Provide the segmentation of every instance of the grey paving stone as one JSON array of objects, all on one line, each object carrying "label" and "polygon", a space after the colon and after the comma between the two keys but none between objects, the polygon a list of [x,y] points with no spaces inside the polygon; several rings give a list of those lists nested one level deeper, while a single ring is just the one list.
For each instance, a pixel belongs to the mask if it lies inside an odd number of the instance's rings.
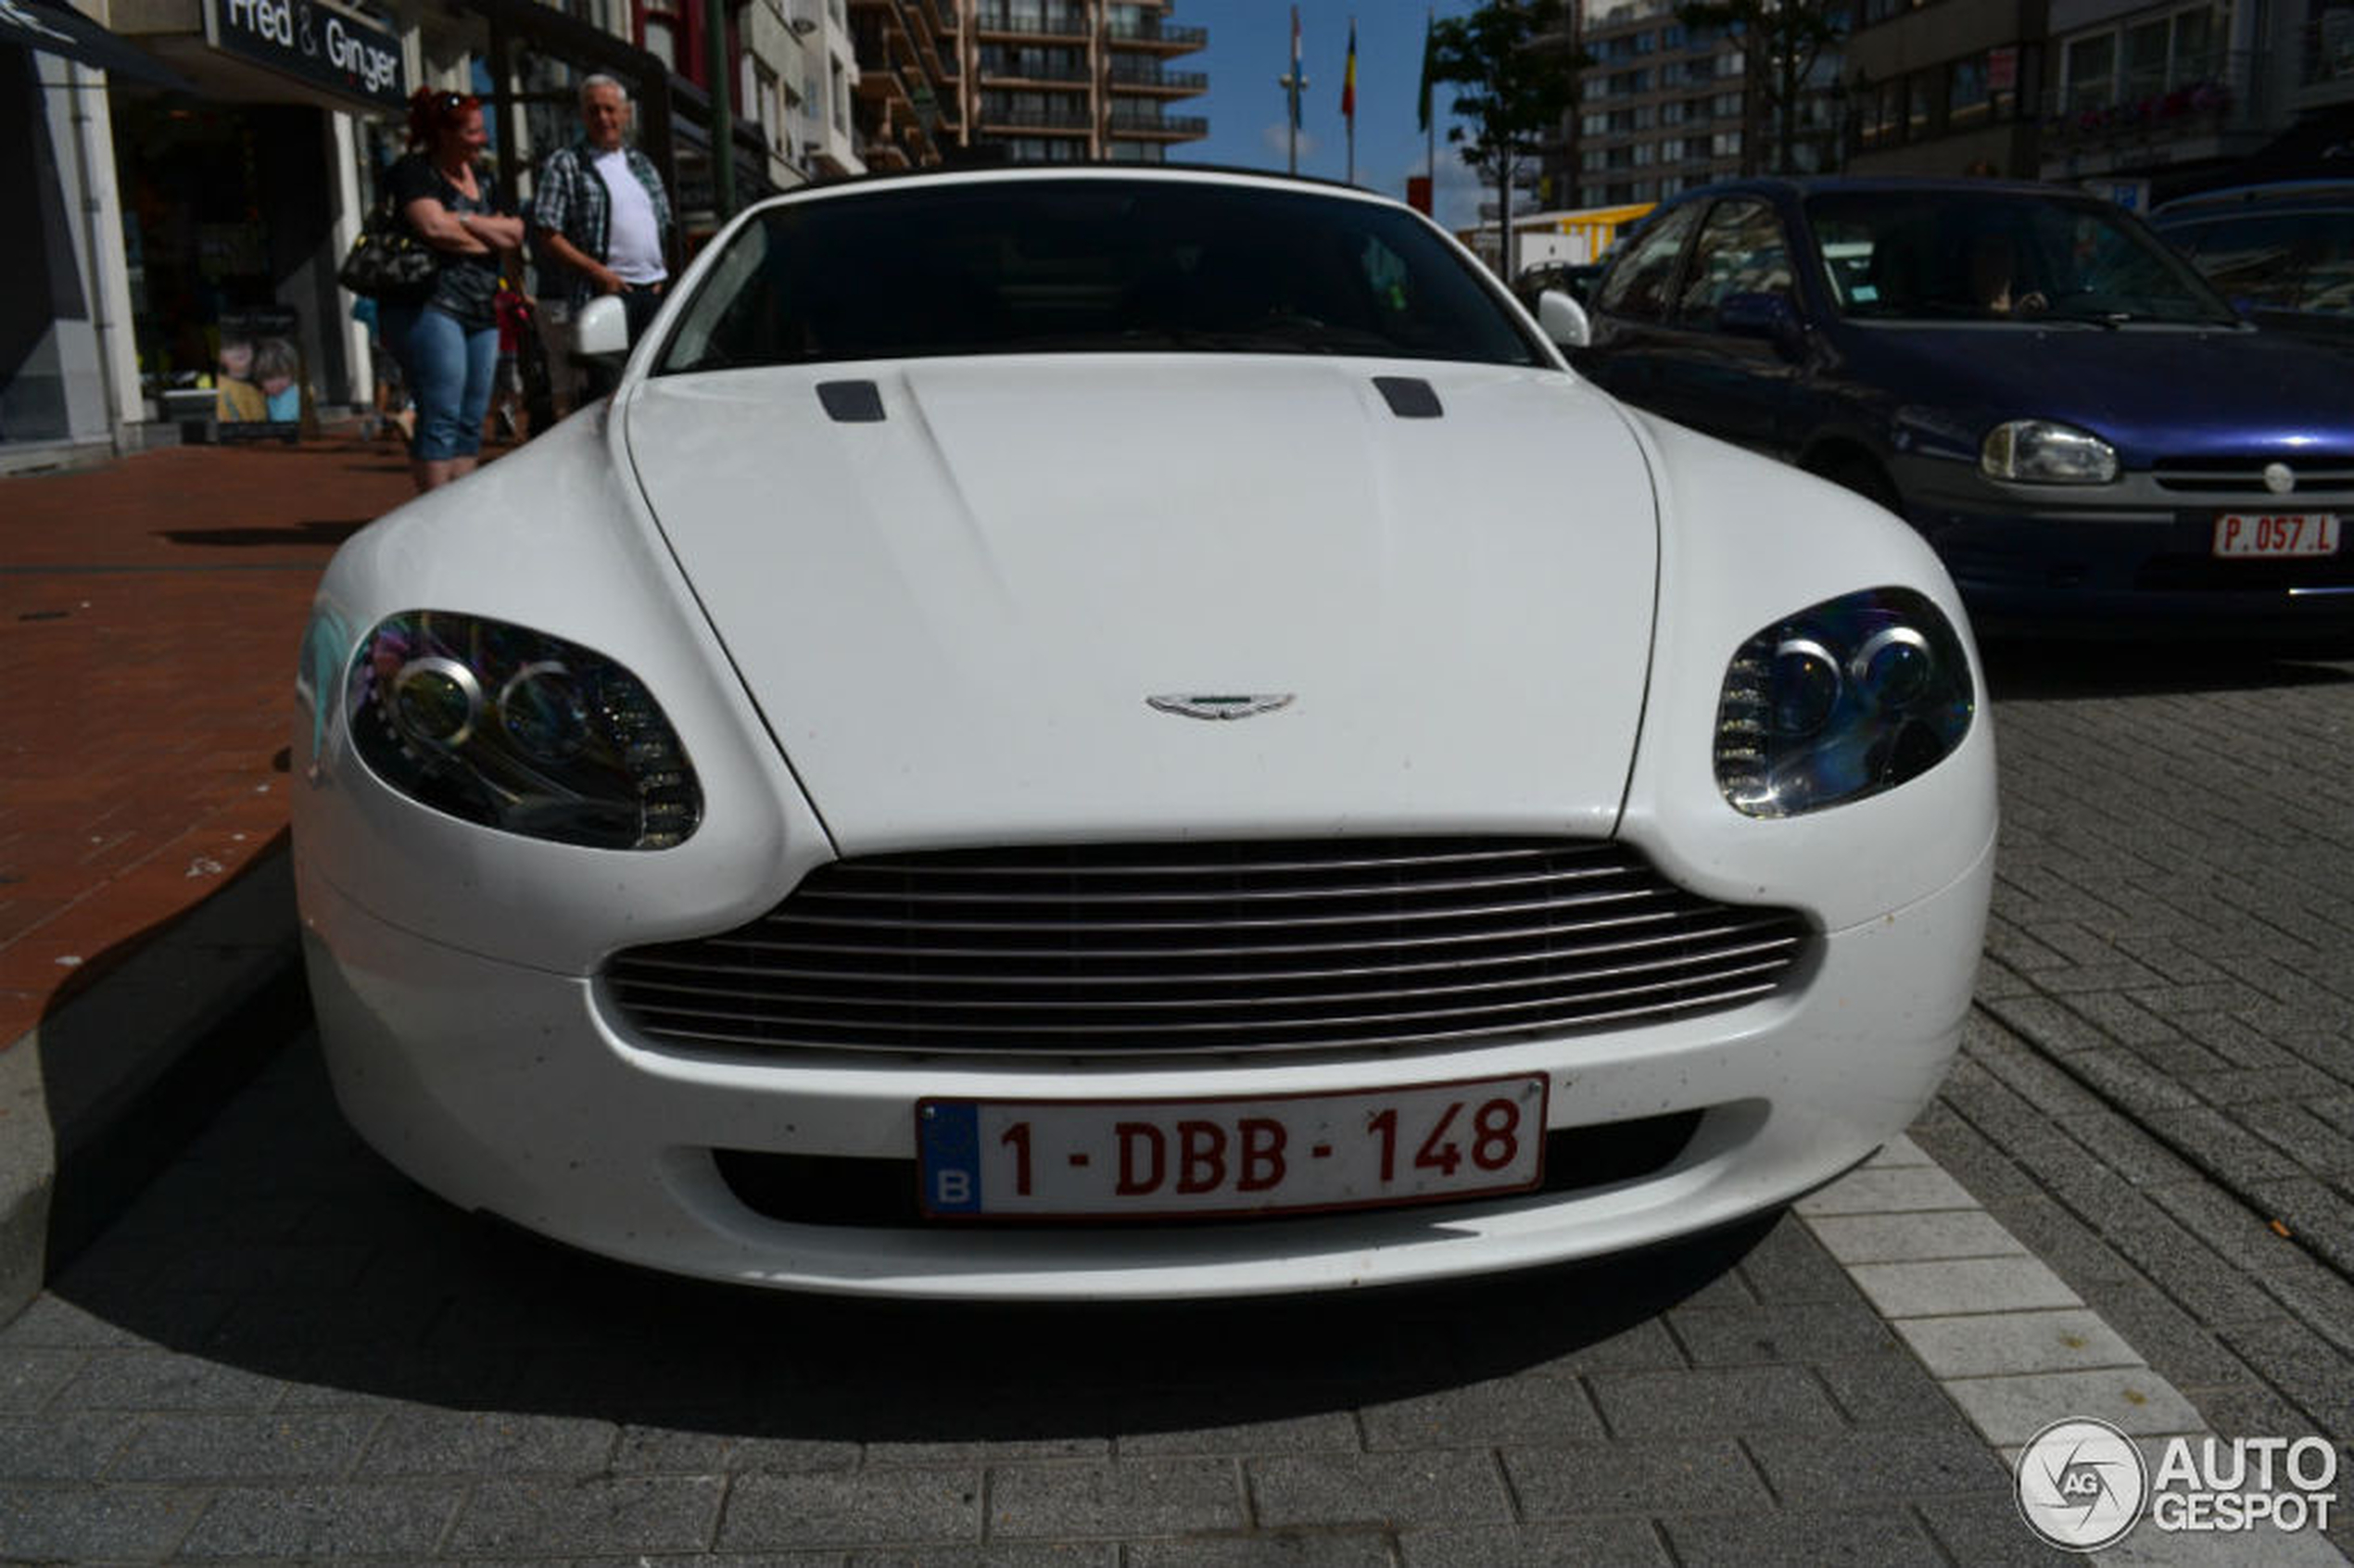
[{"label": "grey paving stone", "polygon": [[1937,1497],[1983,1493],[2009,1494],[2012,1483],[2006,1468],[1979,1435],[1955,1421],[1940,1431],[1847,1431],[1824,1435],[1776,1434],[1753,1435],[1743,1439],[1776,1495],[1793,1509],[1855,1507],[1878,1500],[1909,1502]]},{"label": "grey paving stone", "polygon": [[0,1559],[25,1563],[107,1561],[152,1561],[169,1554],[196,1523],[205,1505],[207,1494],[199,1489],[12,1485],[0,1487]]},{"label": "grey paving stone", "polygon": [[[779,1562],[832,1568],[1121,1568],[1123,1546],[1113,1542],[1057,1542],[919,1548],[889,1548],[855,1550],[845,1556],[839,1553],[766,1553],[743,1561],[742,1568],[769,1568]],[[1176,1563],[1189,1561],[1182,1556],[1158,1560]],[[1210,1562],[1228,1561],[1214,1554],[1200,1561]],[[625,1568],[652,1568],[642,1560]],[[708,1560],[697,1557],[694,1568],[704,1568]]]},{"label": "grey paving stone", "polygon": [[[9,1351],[37,1348],[154,1348],[153,1340],[52,1290],[36,1296],[11,1321],[0,1326],[0,1347]],[[215,1296],[201,1300],[205,1319],[195,1326],[198,1338],[228,1308],[231,1298]]]},{"label": "grey paving stone", "polygon": [[2133,1264],[2068,1209],[2040,1189],[2031,1195],[1998,1199],[2001,1223],[2019,1238],[2027,1250],[2048,1264],[2081,1294],[2088,1294],[2101,1283],[2126,1279],[2140,1280],[2144,1277]]},{"label": "grey paving stone", "polygon": [[2308,1109],[2304,1104],[2283,1101],[2244,1105],[2233,1108],[2234,1119],[2296,1162],[2304,1170],[2333,1175],[2354,1171],[2354,1138],[2341,1132]]},{"label": "grey paving stone", "polygon": [[0,1414],[30,1413],[41,1410],[80,1372],[89,1357],[83,1349],[10,1347],[0,1351]]},{"label": "grey paving stone", "polygon": [[977,1466],[861,1472],[850,1474],[746,1475],[735,1479],[716,1544],[724,1550],[804,1549],[825,1546],[848,1547],[981,1541],[984,1511],[982,1473]]},{"label": "grey paving stone", "polygon": [[1740,1309],[1676,1309],[1669,1313],[1669,1323],[1687,1347],[1694,1366],[1702,1367],[1770,1362],[1808,1362],[1852,1356],[1871,1356],[1893,1345],[1880,1318],[1859,1300],[1842,1273],[1843,1300]]},{"label": "grey paving stone", "polygon": [[1116,1423],[1115,1453],[1120,1459],[1193,1454],[1266,1454],[1357,1450],[1363,1445],[1355,1416],[1345,1410],[1211,1426],[1175,1426],[1153,1418],[1160,1412],[1149,1403],[1137,1414],[1124,1414]]},{"label": "grey paving stone", "polygon": [[2145,1364],[2140,1354],[2094,1310],[2057,1309],[1907,1320],[1895,1327],[1932,1375],[1946,1379],[2044,1372],[2079,1371]]},{"label": "grey paving stone", "polygon": [[1500,1443],[1570,1441],[1601,1435],[1601,1421],[1576,1381],[1551,1377],[1519,1377],[1484,1381],[1396,1400],[1367,1403],[1359,1412],[1366,1447],[1373,1450],[1458,1447],[1489,1448]]},{"label": "grey paving stone", "polygon": [[1902,1509],[1855,1512],[1776,1512],[1753,1518],[1667,1518],[1662,1522],[1680,1568],[1752,1568],[1760,1563],[1855,1564],[1867,1568],[1944,1568],[1944,1559],[1918,1524]]},{"label": "grey paving stone", "polygon": [[1569,1346],[1544,1359],[1531,1363],[1526,1370],[1532,1372],[1566,1375],[1602,1371],[1671,1370],[1690,1365],[1682,1347],[1666,1328],[1664,1318],[1652,1317],[1601,1338]]},{"label": "grey paving stone", "polygon": [[2178,1148],[2194,1152],[2202,1167],[2242,1187],[2263,1182],[2294,1178],[2305,1173],[2304,1168],[2221,1111],[2204,1106],[2184,1108],[2155,1107],[2139,1111],[2146,1125]]},{"label": "grey paving stone", "polygon": [[[2121,993],[2104,991],[2069,994],[2064,1004],[2115,1042],[2136,1047],[2183,1040],[2179,1031],[2166,1018],[2140,1005],[2135,997],[2150,994],[2151,991],[2139,990]],[[2038,984],[2044,983],[2045,977],[2038,976]]]},{"label": "grey paving stone", "polygon": [[1148,1536],[1234,1529],[1248,1523],[1238,1462],[1224,1458],[1159,1458],[1113,1463],[1048,1463],[995,1465],[988,1472],[987,1533],[993,1538],[1044,1538]]},{"label": "grey paving stone", "polygon": [[266,1479],[323,1480],[345,1474],[380,1421],[371,1412],[278,1413],[260,1415],[161,1415],[149,1419],[116,1460],[107,1477],[114,1481],[156,1482],[232,1481]]},{"label": "grey paving stone", "polygon": [[2196,1410],[2159,1375],[2146,1367],[1962,1379],[1945,1383],[1946,1391],[1991,1443],[1998,1446],[2024,1444],[2035,1432],[2055,1422],[2078,1416],[2103,1420],[2132,1435],[2184,1434],[2200,1430],[2203,1424]]},{"label": "grey paving stone", "polygon": [[1721,1439],[1673,1443],[1624,1441],[1554,1447],[1507,1447],[1501,1454],[1506,1472],[1525,1516],[1530,1519],[1581,1519],[1597,1514],[1654,1515],[1663,1511],[1728,1511],[1766,1509],[1772,1502],[1757,1472],[1736,1442]]},{"label": "grey paving stone", "polygon": [[2089,1305],[2154,1368],[2186,1394],[2193,1388],[2234,1385],[2249,1381],[2251,1371],[2225,1346],[2215,1330],[2200,1323],[2162,1290],[2136,1273],[2127,1280],[2103,1283],[2087,1296]]},{"label": "grey paving stone", "polygon": [[1831,1185],[1801,1200],[1796,1206],[1799,1214],[1810,1217],[1848,1214],[1912,1212],[1945,1209],[1969,1209],[1979,1207],[1975,1199],[1939,1167],[1856,1170]]},{"label": "grey paving stone", "polygon": [[1843,1423],[1819,1384],[1807,1371],[1792,1365],[1698,1369],[1681,1372],[1596,1373],[1588,1381],[1604,1419],[1614,1435],[1628,1437],[1686,1437],[1714,1439],[1740,1432],[1834,1430]]},{"label": "grey paving stone", "polygon": [[1850,1423],[1864,1428],[1892,1428],[1943,1429],[1953,1424],[1956,1417],[1942,1388],[1905,1349],[1895,1346],[1879,1356],[1830,1359],[1814,1368]]},{"label": "grey paving stone", "polygon": [[31,1481],[96,1481],[137,1430],[142,1418],[123,1412],[77,1412],[66,1416],[0,1418],[0,1482]]},{"label": "grey paving stone", "polygon": [[2096,1111],[2057,1118],[2055,1123],[2128,1182],[2143,1188],[2199,1180],[2201,1174],[2165,1144],[2118,1113],[2104,1107]]},{"label": "grey paving stone", "polygon": [[1981,1202],[1991,1205],[2001,1199],[2042,1195],[2042,1187],[2027,1176],[2010,1157],[1965,1118],[1933,1127],[1917,1122],[1912,1132],[1917,1140],[1971,1195],[1973,1208]]},{"label": "grey paving stone", "polygon": [[1852,1271],[1857,1284],[1881,1313],[1892,1319],[2001,1310],[2028,1310],[2082,1305],[2081,1298],[2045,1265],[2033,1258],[2020,1257],[1858,1265]]},{"label": "grey paving stone", "polygon": [[740,1435],[723,1429],[632,1425],[623,1428],[610,1465],[614,1473],[699,1473],[764,1471],[778,1473],[836,1472],[854,1469],[862,1460],[861,1446],[846,1440]]},{"label": "grey paving stone", "polygon": [[2354,1279],[2354,1201],[2321,1182],[2304,1179],[2260,1183],[2245,1190],[2260,1214],[2269,1208],[2268,1219],[2276,1218],[2285,1224],[2298,1242],[2341,1273]]},{"label": "grey paving stone", "polygon": [[2061,1552],[2044,1544],[2023,1523],[2014,1498],[1988,1497],[1966,1498],[1934,1498],[1918,1504],[1917,1510],[1934,1538],[1941,1542],[1955,1562],[1976,1568],[2061,1568],[2067,1564],[2083,1564],[2087,1560],[2081,1554]]},{"label": "grey paving stone", "polygon": [[1245,1462],[1254,1516],[1264,1526],[1391,1524],[1440,1518],[1469,1524],[1511,1522],[1512,1505],[1493,1455],[1460,1450],[1433,1450],[1418,1453],[1285,1456]]},{"label": "grey paving stone", "polygon": [[[2066,1066],[2099,1093],[2141,1119],[2159,1110],[2198,1108],[2199,1101],[2195,1094],[2126,1047],[2113,1046],[2072,1051],[2064,1057]],[[2037,1037],[2038,1044],[2048,1043]]]},{"label": "grey paving stone", "polygon": [[935,1467],[943,1464],[1031,1460],[1108,1460],[1112,1450],[1111,1438],[1103,1435],[1106,1424],[1099,1420],[1087,1423],[1090,1431],[1030,1437],[1005,1437],[980,1439],[878,1439],[866,1444],[865,1461],[871,1467],[918,1466]]},{"label": "grey paving stone", "polygon": [[508,1474],[539,1473],[590,1474],[606,1470],[620,1435],[613,1423],[599,1420],[512,1412],[486,1412],[411,1407],[389,1413],[357,1465],[357,1473],[364,1478],[486,1473]]},{"label": "grey paving stone", "polygon": [[2313,1421],[2316,1430],[2340,1442],[2354,1443],[2354,1358],[2299,1322],[2284,1321],[2237,1326],[2221,1331],[2225,1342]]},{"label": "grey paving stone", "polygon": [[1124,1547],[1123,1568],[1390,1568],[1394,1561],[1388,1534],[1376,1531],[1338,1532],[1320,1531],[1282,1532],[1256,1531],[1240,1537],[1135,1541]]},{"label": "grey paving stone", "polygon": [[[2276,1042],[2245,1019],[2226,1013],[2186,1013],[2177,1017],[2177,1022],[2190,1038],[2196,1040],[2234,1069],[2258,1071],[2296,1066],[2296,1058]],[[2208,1098],[2203,1086],[2194,1085]]]},{"label": "grey paving stone", "polygon": [[1408,1530],[1398,1535],[1399,1559],[1405,1568],[1668,1568],[1670,1560],[1655,1525],[1639,1519],[1595,1519],[1565,1524]]},{"label": "grey paving stone", "polygon": [[494,1479],[478,1482],[469,1493],[449,1536],[449,1550],[492,1554],[538,1553],[677,1552],[705,1549],[712,1544],[728,1483],[724,1477],[594,1476],[529,1480]]},{"label": "grey paving stone", "polygon": [[1810,1221],[1826,1249],[1842,1264],[2023,1255],[2028,1248],[1988,1214],[1979,1210],[1948,1212],[1895,1216],[1882,1215],[1823,1216]]},{"label": "grey paving stone", "polygon": [[388,1484],[227,1488],[217,1493],[181,1548],[180,1556],[196,1559],[312,1559],[341,1556],[431,1556],[465,1496],[463,1486]]},{"label": "grey paving stone", "polygon": [[[1801,1219],[1786,1215],[1761,1241],[1741,1258],[1738,1268],[1759,1301],[1769,1306],[1851,1302],[1854,1295],[1843,1271]],[[1866,1165],[1858,1174],[1932,1172],[1937,1169],[1924,1159],[1905,1164],[1875,1160]]]},{"label": "grey paving stone", "polygon": [[272,1409],[284,1392],[283,1383],[265,1374],[174,1351],[128,1349],[95,1352],[78,1374],[57,1394],[49,1409],[59,1412],[77,1410],[261,1411]]}]

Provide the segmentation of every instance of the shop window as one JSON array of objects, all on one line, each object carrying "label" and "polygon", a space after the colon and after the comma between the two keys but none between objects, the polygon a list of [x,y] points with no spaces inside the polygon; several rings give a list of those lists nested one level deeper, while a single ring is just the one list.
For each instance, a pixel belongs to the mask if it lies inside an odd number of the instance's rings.
[{"label": "shop window", "polygon": [[1993,115],[1987,57],[1981,54],[1954,62],[1948,69],[1946,89],[1948,127],[1958,132],[1986,123]]}]

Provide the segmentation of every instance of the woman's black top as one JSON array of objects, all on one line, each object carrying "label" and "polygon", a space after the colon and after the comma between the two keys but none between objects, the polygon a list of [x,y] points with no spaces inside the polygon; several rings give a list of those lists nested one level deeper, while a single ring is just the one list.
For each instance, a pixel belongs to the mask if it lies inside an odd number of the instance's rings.
[{"label": "woman's black top", "polygon": [[[425,303],[458,319],[470,331],[496,326],[495,301],[500,276],[499,254],[465,255],[437,250],[442,262],[437,285]],[[396,211],[404,213],[410,201],[431,197],[454,213],[498,214],[504,210],[497,202],[487,171],[475,168],[476,196],[469,197],[439,171],[424,153],[411,153],[396,162],[388,174],[388,187]]]}]

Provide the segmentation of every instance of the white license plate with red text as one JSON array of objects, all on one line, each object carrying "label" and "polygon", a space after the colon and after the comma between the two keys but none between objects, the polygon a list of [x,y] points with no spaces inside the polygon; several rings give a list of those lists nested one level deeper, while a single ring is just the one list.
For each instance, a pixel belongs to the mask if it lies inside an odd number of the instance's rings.
[{"label": "white license plate with red text", "polygon": [[2335,513],[2222,513],[2215,520],[2211,553],[2218,558],[2272,559],[2335,555],[2340,548],[2341,520]]},{"label": "white license plate with red text", "polygon": [[924,1100],[917,1107],[922,1208],[936,1219],[1035,1218],[1105,1219],[1336,1210],[1527,1191],[1541,1181],[1548,1081],[1534,1075],[1355,1093],[1202,1100],[1116,1102]]}]

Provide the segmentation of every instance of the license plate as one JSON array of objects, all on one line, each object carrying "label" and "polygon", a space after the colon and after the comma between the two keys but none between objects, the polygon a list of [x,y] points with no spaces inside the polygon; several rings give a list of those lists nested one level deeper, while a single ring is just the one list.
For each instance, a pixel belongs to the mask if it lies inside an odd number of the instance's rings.
[{"label": "license plate", "polygon": [[1041,1218],[1106,1220],[1333,1210],[1399,1205],[1525,1191],[1541,1181],[1548,1080],[1534,1075],[1332,1094],[1120,1102],[923,1100],[917,1119],[922,1210],[934,1219]]},{"label": "license plate", "polygon": [[2222,512],[2214,523],[2212,554],[2218,558],[2269,559],[2328,556],[2339,550],[2340,518],[2335,513],[2248,514]]}]

